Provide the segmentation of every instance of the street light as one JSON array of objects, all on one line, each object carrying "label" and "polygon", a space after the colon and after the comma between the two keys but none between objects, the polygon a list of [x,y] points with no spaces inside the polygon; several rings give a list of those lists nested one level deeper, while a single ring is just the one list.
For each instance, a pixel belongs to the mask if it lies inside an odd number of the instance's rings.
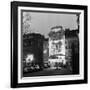
[{"label": "street light", "polygon": [[32,54],[28,54],[26,59],[26,63],[32,62],[34,59],[34,55]]}]

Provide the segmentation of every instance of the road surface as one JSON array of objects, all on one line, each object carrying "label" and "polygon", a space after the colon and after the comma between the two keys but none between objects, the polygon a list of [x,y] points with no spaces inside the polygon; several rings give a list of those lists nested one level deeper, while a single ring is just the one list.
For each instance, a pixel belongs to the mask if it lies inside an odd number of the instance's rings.
[{"label": "road surface", "polygon": [[58,70],[56,69],[44,69],[44,70],[30,73],[30,72],[24,74],[23,76],[26,77],[39,76],[43,76],[56,75],[69,75],[73,73],[69,70],[67,69]]}]

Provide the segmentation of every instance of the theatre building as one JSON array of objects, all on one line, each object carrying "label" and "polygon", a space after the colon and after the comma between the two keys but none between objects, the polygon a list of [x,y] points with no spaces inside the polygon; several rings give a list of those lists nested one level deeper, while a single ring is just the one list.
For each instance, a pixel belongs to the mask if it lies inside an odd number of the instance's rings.
[{"label": "theatre building", "polygon": [[53,69],[56,63],[61,63],[65,64],[66,63],[65,58],[65,36],[63,28],[60,26],[55,26],[57,27],[52,27],[50,32],[49,35],[49,60],[51,64],[51,66]]}]

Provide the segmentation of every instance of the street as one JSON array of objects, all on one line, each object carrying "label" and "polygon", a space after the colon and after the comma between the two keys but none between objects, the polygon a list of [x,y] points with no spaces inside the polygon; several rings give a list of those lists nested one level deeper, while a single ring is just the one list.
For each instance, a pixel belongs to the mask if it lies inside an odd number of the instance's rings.
[{"label": "street", "polygon": [[23,76],[26,77],[39,76],[43,76],[56,75],[69,75],[73,73],[69,70],[67,69],[56,70],[58,69],[44,69],[44,70],[30,73],[24,73]]}]

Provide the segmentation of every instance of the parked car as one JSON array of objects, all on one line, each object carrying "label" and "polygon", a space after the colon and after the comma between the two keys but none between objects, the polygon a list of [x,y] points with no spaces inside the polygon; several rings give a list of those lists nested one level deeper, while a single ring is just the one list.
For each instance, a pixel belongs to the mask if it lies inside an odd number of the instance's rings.
[{"label": "parked car", "polygon": [[24,64],[23,71],[24,73],[33,72],[39,71],[43,69],[37,64],[26,64],[25,66]]}]

